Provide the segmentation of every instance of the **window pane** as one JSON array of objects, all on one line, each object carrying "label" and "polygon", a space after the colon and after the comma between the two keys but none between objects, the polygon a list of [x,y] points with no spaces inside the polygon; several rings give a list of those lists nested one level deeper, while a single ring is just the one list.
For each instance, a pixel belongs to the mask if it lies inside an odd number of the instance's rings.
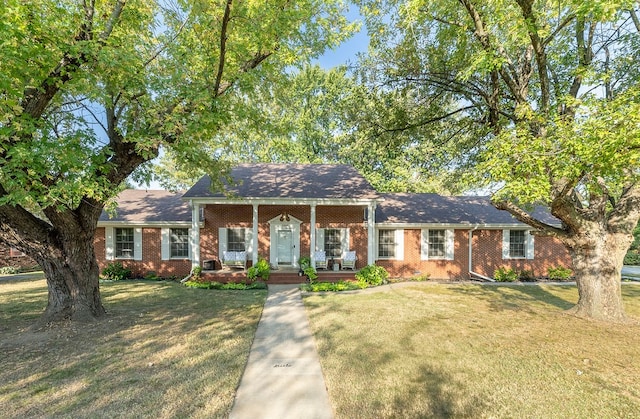
[{"label": "window pane", "polygon": [[435,258],[445,258],[445,230],[429,230],[428,237],[428,256]]},{"label": "window pane", "polygon": [[176,229],[170,229],[170,257],[175,258],[188,258],[189,254],[189,233],[187,228],[180,228]]},{"label": "window pane", "polygon": [[325,229],[324,238],[324,249],[326,253],[327,257],[335,257],[339,258],[342,254],[342,237],[340,229]]},{"label": "window pane", "polygon": [[379,230],[378,251],[378,256],[382,258],[391,258],[395,257],[395,250],[396,246],[395,241],[395,230]]},{"label": "window pane", "polygon": [[134,233],[133,228],[115,228],[115,256],[118,258],[134,258]]},{"label": "window pane", "polygon": [[245,251],[245,228],[236,228],[232,229],[227,229],[227,251]]},{"label": "window pane", "polygon": [[515,258],[520,257],[524,258],[526,255],[526,250],[525,231],[521,230],[510,230],[509,256]]}]

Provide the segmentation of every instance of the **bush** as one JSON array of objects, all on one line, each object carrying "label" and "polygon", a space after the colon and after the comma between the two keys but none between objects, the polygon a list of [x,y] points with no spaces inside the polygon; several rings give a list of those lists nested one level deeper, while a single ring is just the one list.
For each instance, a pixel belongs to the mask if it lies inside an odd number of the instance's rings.
[{"label": "bush", "polygon": [[193,280],[194,281],[200,281],[203,268],[201,266],[197,266],[193,268],[192,272],[191,277]]},{"label": "bush", "polygon": [[368,265],[361,269],[355,276],[358,281],[368,285],[372,285],[376,286],[381,284],[386,283],[389,275],[385,268],[380,266],[374,265]]},{"label": "bush", "polygon": [[534,274],[535,273],[531,270],[524,270],[519,273],[519,280],[525,282],[535,282],[537,279]]},{"label": "bush", "polygon": [[570,269],[559,266],[557,267],[552,267],[548,269],[548,276],[550,280],[566,281],[566,280],[570,279],[572,275],[572,271]]},{"label": "bush", "polygon": [[247,271],[247,276],[249,280],[254,281],[260,278],[265,281],[269,279],[270,273],[270,267],[269,262],[264,259],[265,258],[260,258],[256,264],[250,267]]},{"label": "bush", "polygon": [[308,268],[311,267],[311,259],[308,257],[301,257],[299,260],[299,262],[300,270],[304,271]]},{"label": "bush", "polygon": [[516,271],[511,268],[503,267],[499,267],[494,273],[494,279],[499,282],[513,282],[517,280],[519,276],[517,271]]},{"label": "bush", "polygon": [[230,290],[242,290],[261,289],[265,289],[266,285],[263,283],[250,283],[252,284],[236,283],[231,282],[225,284],[213,281],[209,282],[204,282],[191,280],[184,283],[186,287],[201,289]]},{"label": "bush", "polygon": [[316,269],[311,266],[307,266],[303,271],[304,273],[311,282],[315,281],[318,277],[316,270]]},{"label": "bush", "polygon": [[102,274],[103,277],[108,280],[123,280],[131,277],[131,270],[124,268],[120,262],[116,262],[114,263],[110,263],[107,267],[103,269]]},{"label": "bush", "polygon": [[625,265],[640,265],[640,254],[632,251],[630,251],[625,255],[624,262]]},{"label": "bush", "polygon": [[351,281],[341,281],[337,282],[316,282],[302,286],[302,289],[306,291],[313,292],[338,291],[355,290],[359,289],[366,288],[366,285],[362,283],[358,283]]},{"label": "bush", "polygon": [[0,275],[12,275],[20,273],[20,269],[17,268],[12,266],[7,266],[3,267],[0,267]]},{"label": "bush", "polygon": [[158,277],[157,273],[154,271],[149,271],[145,274],[144,279],[149,280],[160,280],[163,278]]}]

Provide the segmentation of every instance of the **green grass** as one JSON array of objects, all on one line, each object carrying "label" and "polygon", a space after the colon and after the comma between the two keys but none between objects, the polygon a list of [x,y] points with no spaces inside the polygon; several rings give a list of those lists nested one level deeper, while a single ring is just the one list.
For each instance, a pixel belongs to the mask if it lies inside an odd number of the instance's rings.
[{"label": "green grass", "polygon": [[[640,408],[640,327],[636,325],[611,325],[587,321],[562,314],[578,300],[575,286],[506,286],[423,284],[413,284],[386,292],[370,290],[355,294],[308,294],[304,299],[318,347],[330,397],[339,418],[506,417],[637,417]],[[627,313],[638,318],[640,314],[640,284],[624,284],[623,291]]]},{"label": "green grass", "polygon": [[34,417],[146,417],[163,418],[186,417],[227,417],[248,355],[266,295],[264,290],[240,291],[208,291],[186,288],[176,283],[143,281],[120,281],[101,284],[101,291],[108,318],[95,323],[35,332],[29,328],[43,311],[48,299],[44,280],[34,281],[0,281],[0,410],[2,416],[11,418]]}]

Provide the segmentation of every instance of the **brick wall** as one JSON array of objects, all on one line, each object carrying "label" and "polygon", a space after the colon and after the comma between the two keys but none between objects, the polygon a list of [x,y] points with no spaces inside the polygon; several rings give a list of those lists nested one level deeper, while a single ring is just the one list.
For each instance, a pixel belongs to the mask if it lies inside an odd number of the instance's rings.
[{"label": "brick wall", "polygon": [[[519,271],[526,270],[533,271],[535,276],[545,276],[549,267],[561,266],[571,268],[571,261],[569,253],[563,245],[555,239],[548,237],[535,237],[534,259],[502,259],[502,230],[475,230],[473,234],[473,243],[472,270],[477,273],[491,277],[496,269],[502,266],[509,267]],[[377,264],[386,268],[389,272],[391,277],[407,278],[426,274],[432,279],[469,279],[468,243],[469,237],[469,230],[455,230],[454,239],[454,260],[421,260],[420,249],[421,229],[404,229],[404,260],[376,260]]]},{"label": "brick wall", "polygon": [[151,272],[155,272],[158,276],[165,277],[169,277],[174,276],[179,278],[187,276],[190,272],[191,268],[191,261],[187,259],[182,259],[162,260],[161,249],[161,228],[142,228],[142,260],[138,261],[127,259],[106,260],[106,254],[105,227],[99,227],[96,232],[94,243],[94,247],[99,267],[101,272],[108,264],[115,262],[120,262],[126,268],[131,270],[134,277],[143,277]]},{"label": "brick wall", "polygon": [[[214,259],[219,259],[218,229],[222,227],[227,228],[237,227],[252,228],[253,209],[251,205],[207,205],[204,210],[205,224],[204,228],[200,230],[201,241],[201,260]],[[317,228],[349,228],[349,244],[350,250],[355,250],[358,258],[356,268],[365,267],[367,260],[367,229],[363,219],[364,212],[362,207],[322,206],[316,206],[316,222]],[[260,205],[258,209],[258,231],[259,239],[258,254],[269,261],[270,249],[270,230],[269,221],[285,213],[302,221],[300,228],[300,257],[310,256],[310,228],[311,210],[309,206]],[[248,265],[252,265],[249,260]]]},{"label": "brick wall", "polygon": [[0,243],[0,267],[12,267],[20,269],[30,269],[38,265],[32,258],[25,255],[20,252],[13,249],[9,246]]}]

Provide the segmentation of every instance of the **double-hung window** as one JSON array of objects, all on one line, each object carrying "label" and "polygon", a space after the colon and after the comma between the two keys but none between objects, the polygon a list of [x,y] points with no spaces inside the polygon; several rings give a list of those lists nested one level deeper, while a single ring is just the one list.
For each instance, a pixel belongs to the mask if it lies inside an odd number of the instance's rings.
[{"label": "double-hung window", "polygon": [[170,239],[170,258],[189,258],[189,228],[171,228],[169,237]]},{"label": "double-hung window", "polygon": [[393,259],[396,255],[396,251],[395,230],[378,230],[378,257],[381,259]]},{"label": "double-hung window", "polygon": [[227,231],[227,250],[230,251],[240,252],[246,250],[246,234],[244,228],[228,228]]},{"label": "double-hung window", "polygon": [[534,238],[527,230],[503,230],[503,259],[534,259]]},{"label": "double-hung window", "polygon": [[454,256],[454,241],[455,235],[453,229],[423,229],[421,233],[421,260],[453,260]]},{"label": "double-hung window", "polygon": [[324,229],[324,249],[327,257],[332,258],[340,258],[342,255],[342,241],[343,243],[342,230],[340,229]]},{"label": "double-hung window", "polygon": [[115,257],[123,259],[134,259],[134,228],[115,228]]}]

